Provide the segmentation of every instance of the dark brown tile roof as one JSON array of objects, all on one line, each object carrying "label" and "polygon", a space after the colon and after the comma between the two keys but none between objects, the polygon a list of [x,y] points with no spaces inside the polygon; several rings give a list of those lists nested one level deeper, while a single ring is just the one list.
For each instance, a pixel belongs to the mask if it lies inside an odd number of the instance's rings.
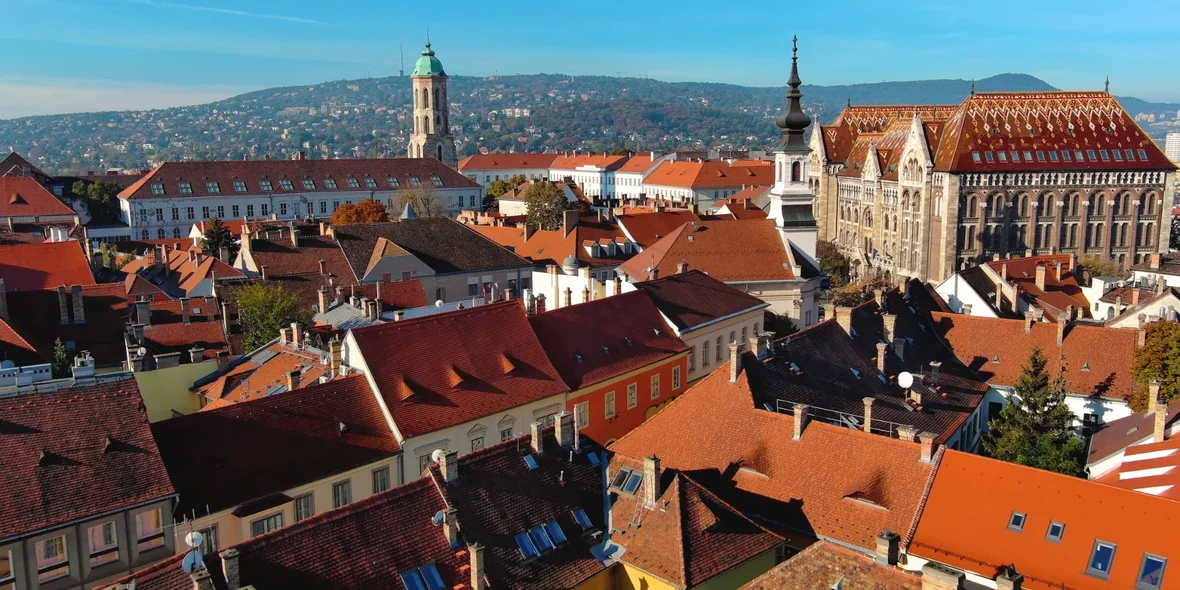
[{"label": "dark brown tile roof", "polygon": [[72,342],[75,352],[90,351],[98,368],[117,367],[126,361],[126,350],[122,335],[126,329],[128,318],[128,298],[123,282],[82,286],[85,323],[72,323],[74,318],[71,295],[67,288],[67,303],[71,323],[61,325],[59,300],[56,289],[9,292],[7,298],[10,314],[9,324],[46,359],[52,358],[54,343],[59,337],[68,348]]},{"label": "dark brown tile roof", "polygon": [[356,276],[362,280],[368,268],[379,239],[384,238],[415,256],[438,274],[469,272],[506,268],[531,267],[532,263],[511,252],[462,224],[443,218],[415,218],[395,222],[338,226],[334,228],[336,238]]},{"label": "dark brown tile roof", "polygon": [[[1109,457],[1142,440],[1153,437],[1155,414],[1146,412],[1139,412],[1104,424],[1090,437],[1087,464],[1092,464]],[[1170,428],[1180,417],[1180,400],[1169,402],[1164,425]]]},{"label": "dark brown tile roof", "polygon": [[826,541],[819,541],[742,587],[742,590],[829,590],[837,586],[850,589],[893,590],[921,590],[923,586],[920,576],[893,566],[881,565],[876,562],[873,556]]},{"label": "dark brown tile roof", "polygon": [[135,380],[129,378],[105,383],[0,398],[0,445],[4,450],[4,477],[0,479],[0,541],[22,536],[77,520],[114,512],[171,496],[175,493],[150,431],[142,400]]},{"label": "dark brown tile roof", "polygon": [[768,307],[768,303],[730,286],[698,270],[690,270],[685,273],[674,274],[657,280],[637,283],[636,287],[647,294],[663,314],[682,332],[713,321],[761,307]]}]

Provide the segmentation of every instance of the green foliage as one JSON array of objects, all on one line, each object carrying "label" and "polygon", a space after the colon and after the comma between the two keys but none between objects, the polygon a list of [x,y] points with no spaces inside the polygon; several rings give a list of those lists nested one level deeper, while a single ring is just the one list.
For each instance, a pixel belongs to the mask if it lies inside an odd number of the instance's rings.
[{"label": "green foliage", "polygon": [[203,236],[202,242],[204,251],[212,256],[219,256],[222,248],[225,247],[232,253],[234,242],[232,235],[227,226],[218,218],[214,217],[206,226]]},{"label": "green foliage", "polygon": [[849,280],[850,266],[850,260],[840,252],[838,248],[833,242],[821,240],[817,242],[816,254],[821,266],[821,270],[828,274],[834,287],[847,284]]},{"label": "green foliage", "polygon": [[621,147],[617,147],[610,151],[610,154],[616,156],[631,156],[631,151],[624,147],[620,146]]},{"label": "green foliage", "polygon": [[488,187],[485,194],[490,197],[498,198],[509,191],[526,182],[527,178],[523,175],[518,174],[504,180],[497,180],[492,182]]},{"label": "green foliage", "polygon": [[1087,271],[1093,276],[1106,276],[1118,278],[1124,278],[1128,277],[1130,273],[1120,267],[1116,261],[1098,256],[1085,256],[1078,259],[1078,265]]},{"label": "green foliage", "polygon": [[311,311],[301,303],[297,295],[279,285],[252,284],[234,290],[233,297],[246,338],[246,348],[252,351],[279,336],[279,331],[294,322],[304,324],[311,320]]},{"label": "green foliage", "polygon": [[1063,358],[1057,377],[1051,377],[1047,369],[1047,359],[1039,348],[1034,348],[1014,388],[1014,395],[1010,396],[1008,405],[989,424],[989,432],[984,438],[984,453],[993,458],[1079,477],[1084,477],[1085,444],[1072,430],[1073,413],[1065,403],[1066,387],[1064,376],[1065,363]]},{"label": "green foliage", "polygon": [[71,192],[85,201],[87,211],[91,217],[91,223],[102,224],[119,222],[119,207],[118,194],[122,189],[118,184],[102,181],[91,183],[76,181],[71,188]]},{"label": "green foliage", "polygon": [[780,338],[795,333],[798,329],[794,321],[788,316],[784,314],[780,315],[767,310],[764,314],[764,330],[771,332],[775,335],[775,338]]},{"label": "green foliage", "polygon": [[524,200],[527,207],[528,223],[542,230],[554,230],[562,228],[563,213],[567,208],[568,202],[562,190],[550,182],[538,182],[529,186],[524,195]]},{"label": "green foliage", "polygon": [[62,340],[59,338],[54,342],[53,354],[53,358],[51,362],[51,370],[53,378],[66,378],[72,376],[72,359],[69,355]]},{"label": "green foliage", "polygon": [[1138,386],[1130,401],[1132,409],[1139,412],[1147,410],[1148,383],[1155,380],[1160,381],[1160,395],[1168,402],[1180,399],[1180,324],[1168,321],[1151,322],[1145,326],[1146,334],[1145,346],[1134,351],[1133,363],[1133,377]]},{"label": "green foliage", "polygon": [[106,268],[112,267],[112,263],[117,253],[113,244],[109,242],[103,242],[99,244],[99,249],[102,259],[102,266]]}]

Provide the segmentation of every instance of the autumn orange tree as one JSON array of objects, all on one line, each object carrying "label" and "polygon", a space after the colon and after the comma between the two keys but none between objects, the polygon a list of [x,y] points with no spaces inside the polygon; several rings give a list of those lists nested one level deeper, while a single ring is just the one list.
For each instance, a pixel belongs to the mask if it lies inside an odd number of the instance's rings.
[{"label": "autumn orange tree", "polygon": [[1131,407],[1137,411],[1145,411],[1147,406],[1147,384],[1157,379],[1161,384],[1160,395],[1168,402],[1180,399],[1180,324],[1170,321],[1158,321],[1145,325],[1146,341],[1144,346],[1135,350],[1133,360],[1133,374],[1137,387],[1130,401]]},{"label": "autumn orange tree", "polygon": [[365,223],[385,222],[389,220],[388,214],[384,205],[371,199],[366,199],[354,204],[346,204],[337,208],[331,219],[331,225],[343,225]]}]

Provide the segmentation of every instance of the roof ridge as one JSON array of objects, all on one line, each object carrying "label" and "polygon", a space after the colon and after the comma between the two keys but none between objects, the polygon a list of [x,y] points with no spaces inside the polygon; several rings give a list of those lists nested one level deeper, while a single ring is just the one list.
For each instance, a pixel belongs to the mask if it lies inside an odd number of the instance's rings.
[{"label": "roof ridge", "polygon": [[931,469],[910,526],[901,540],[901,547],[908,547],[910,541],[916,533],[920,520],[934,483],[937,473],[946,450],[945,446],[939,447],[931,461]]},{"label": "roof ridge", "polygon": [[402,326],[447,321],[454,321],[458,317],[467,317],[478,312],[484,312],[488,313],[515,305],[523,310],[520,300],[512,299],[466,308],[453,310],[444,314],[435,314],[394,322],[389,322],[352,328],[353,332],[363,333]]}]

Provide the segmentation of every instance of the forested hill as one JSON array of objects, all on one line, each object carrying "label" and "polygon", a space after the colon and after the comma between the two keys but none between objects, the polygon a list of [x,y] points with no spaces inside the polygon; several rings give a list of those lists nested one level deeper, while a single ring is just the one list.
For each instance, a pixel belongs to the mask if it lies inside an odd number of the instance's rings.
[{"label": "forested hill", "polygon": [[[370,157],[404,154],[411,126],[410,78],[389,77],[327,82],[315,85],[266,89],[207,104],[155,110],[71,114],[0,120],[0,144],[27,155],[32,162],[54,173],[121,168],[144,168],[161,161],[183,159],[283,158],[300,149],[312,157]],[[670,83],[650,79],[540,74],[489,77],[450,77],[451,123],[463,155],[478,151],[609,150],[620,146],[636,150],[765,148],[773,144],[777,134],[771,120],[784,107],[786,87],[747,87],[725,84],[689,82]],[[970,80],[930,80],[830,86],[803,86],[805,108],[817,119],[830,122],[845,104],[958,104],[971,90]],[[1004,74],[974,82],[977,92],[1054,90],[1042,80],[1024,74]],[[1132,98],[1120,98],[1127,111],[1152,115],[1159,125],[1143,123],[1151,134],[1161,136],[1166,125],[1174,123],[1180,105],[1151,103]]]}]

